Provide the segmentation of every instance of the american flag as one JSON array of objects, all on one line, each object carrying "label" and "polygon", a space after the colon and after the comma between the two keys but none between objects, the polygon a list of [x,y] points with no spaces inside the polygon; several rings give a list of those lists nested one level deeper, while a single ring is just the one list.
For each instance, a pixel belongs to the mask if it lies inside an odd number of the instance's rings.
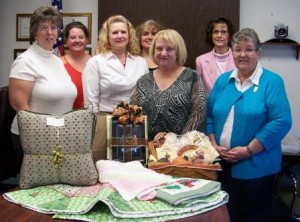
[{"label": "american flag", "polygon": [[[58,38],[53,48],[56,50],[55,54],[62,56],[65,54],[64,49],[64,43],[63,28],[63,24],[62,24],[59,30],[59,33]],[[60,12],[61,13],[63,13],[63,7],[62,0],[51,0],[51,2],[52,6],[56,7]]]}]

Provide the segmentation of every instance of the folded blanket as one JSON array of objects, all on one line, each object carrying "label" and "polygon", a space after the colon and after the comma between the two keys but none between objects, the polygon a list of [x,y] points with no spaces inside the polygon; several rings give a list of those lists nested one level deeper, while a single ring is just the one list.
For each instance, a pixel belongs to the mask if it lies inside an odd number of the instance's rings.
[{"label": "folded blanket", "polygon": [[201,197],[209,196],[209,195],[218,191],[221,189],[221,184],[220,182],[208,180],[200,179],[183,178],[183,179],[177,181],[165,187],[157,189],[157,198],[161,199],[171,204],[176,205],[180,204],[188,200]]},{"label": "folded blanket", "polygon": [[153,199],[156,195],[155,190],[156,187],[163,184],[167,184],[174,181],[172,177],[167,175],[156,173],[155,171],[145,168],[139,161],[135,161],[124,163],[108,160],[99,160],[96,164],[97,169],[99,174],[99,181],[102,183],[108,183],[112,185],[127,202],[137,197],[138,199],[145,200]]}]

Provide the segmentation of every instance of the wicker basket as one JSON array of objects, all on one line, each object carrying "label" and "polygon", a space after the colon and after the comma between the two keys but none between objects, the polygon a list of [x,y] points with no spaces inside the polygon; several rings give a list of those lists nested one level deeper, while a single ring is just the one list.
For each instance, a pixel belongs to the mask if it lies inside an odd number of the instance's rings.
[{"label": "wicker basket", "polygon": [[[162,173],[168,175],[185,177],[196,178],[215,180],[217,179],[217,171],[218,171],[222,170],[219,164],[182,164],[162,163],[158,163],[148,162],[148,168],[157,171],[155,172]],[[151,154],[156,158],[157,158],[156,150],[154,145],[152,141],[148,143],[148,148]]]}]

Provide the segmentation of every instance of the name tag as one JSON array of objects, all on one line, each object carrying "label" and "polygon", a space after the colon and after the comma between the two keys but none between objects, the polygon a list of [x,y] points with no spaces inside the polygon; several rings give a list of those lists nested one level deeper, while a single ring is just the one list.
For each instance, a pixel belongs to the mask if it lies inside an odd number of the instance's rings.
[{"label": "name tag", "polygon": [[58,118],[51,117],[47,117],[47,125],[61,127],[59,126],[64,126],[64,118],[56,119]]}]

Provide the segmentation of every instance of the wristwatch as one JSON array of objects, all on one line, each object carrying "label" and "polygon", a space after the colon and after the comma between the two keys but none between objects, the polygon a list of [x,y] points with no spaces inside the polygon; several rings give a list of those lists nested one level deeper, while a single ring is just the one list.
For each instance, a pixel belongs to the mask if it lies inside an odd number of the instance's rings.
[{"label": "wristwatch", "polygon": [[253,155],[253,151],[251,150],[249,146],[247,146],[247,151],[250,157],[251,156]]}]

